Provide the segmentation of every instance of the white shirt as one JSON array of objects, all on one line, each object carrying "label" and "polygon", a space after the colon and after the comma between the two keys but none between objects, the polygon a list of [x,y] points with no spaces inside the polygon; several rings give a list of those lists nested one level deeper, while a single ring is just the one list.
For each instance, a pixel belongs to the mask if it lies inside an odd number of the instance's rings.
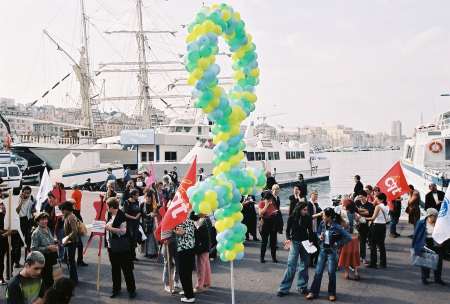
[{"label": "white shirt", "polygon": [[382,204],[378,205],[380,208],[380,210],[377,216],[374,221],[375,224],[386,224],[386,219],[389,213],[388,207]]},{"label": "white shirt", "polygon": [[26,217],[31,218],[31,210],[33,202],[32,202],[31,198],[29,198],[25,201],[24,201],[22,205],[19,213],[19,217]]},{"label": "white shirt", "polygon": [[437,193],[433,193],[434,201],[435,199],[436,204],[439,204],[438,194]]}]

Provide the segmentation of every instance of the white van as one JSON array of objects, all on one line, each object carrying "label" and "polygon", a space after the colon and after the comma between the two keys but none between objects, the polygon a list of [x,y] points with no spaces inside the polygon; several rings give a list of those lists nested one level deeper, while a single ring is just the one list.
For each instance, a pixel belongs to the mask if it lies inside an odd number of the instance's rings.
[{"label": "white van", "polygon": [[7,190],[12,189],[14,195],[18,195],[20,193],[22,186],[22,174],[19,168],[16,164],[0,164],[0,177],[3,181],[0,185],[0,189],[3,191]]}]

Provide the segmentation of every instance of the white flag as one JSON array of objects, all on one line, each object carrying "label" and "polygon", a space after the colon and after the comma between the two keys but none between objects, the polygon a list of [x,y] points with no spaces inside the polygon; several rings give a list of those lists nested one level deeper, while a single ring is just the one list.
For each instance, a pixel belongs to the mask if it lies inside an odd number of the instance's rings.
[{"label": "white flag", "polygon": [[450,205],[450,187],[448,187],[445,195],[444,200],[441,204],[441,206],[435,226],[432,237],[438,244],[442,244],[444,242],[448,239],[450,239],[450,211],[449,213]]},{"label": "white flag", "polygon": [[40,211],[42,204],[47,198],[48,193],[53,190],[53,188],[47,168],[45,168],[42,177],[40,185],[38,192],[36,196],[36,211]]}]

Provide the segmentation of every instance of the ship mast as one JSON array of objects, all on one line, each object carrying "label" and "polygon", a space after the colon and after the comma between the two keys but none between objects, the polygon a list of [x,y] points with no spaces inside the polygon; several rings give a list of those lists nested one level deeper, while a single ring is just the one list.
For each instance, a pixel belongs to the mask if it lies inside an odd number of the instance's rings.
[{"label": "ship mast", "polygon": [[94,123],[93,119],[91,102],[90,97],[90,79],[89,56],[88,47],[87,26],[84,0],[80,0],[81,14],[82,36],[82,47],[80,53],[80,58],[79,71],[76,71],[80,81],[80,93],[82,101],[81,109],[82,119],[82,125],[90,129],[94,129]]},{"label": "ship mast", "polygon": [[138,55],[139,71],[138,77],[139,83],[139,92],[138,107],[145,126],[150,127],[152,126],[151,113],[151,104],[149,90],[147,61],[145,47],[145,36],[143,27],[142,8],[142,0],[137,0],[136,6],[137,10],[138,24],[138,31],[136,35],[138,45],[138,49],[139,57]]}]

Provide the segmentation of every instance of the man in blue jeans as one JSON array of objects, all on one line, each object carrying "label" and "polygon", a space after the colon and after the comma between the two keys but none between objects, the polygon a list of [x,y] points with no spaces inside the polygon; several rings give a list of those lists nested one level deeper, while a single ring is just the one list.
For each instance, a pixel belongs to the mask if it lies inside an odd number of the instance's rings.
[{"label": "man in blue jeans", "polygon": [[299,293],[306,295],[308,292],[307,288],[308,284],[308,266],[309,256],[302,244],[303,241],[308,240],[311,242],[314,240],[314,233],[312,227],[312,219],[308,212],[307,203],[301,202],[294,210],[288,219],[286,233],[286,245],[290,246],[290,250],[287,263],[287,268],[284,274],[284,277],[280,285],[277,296],[282,297],[288,294],[296,274],[298,262],[300,257],[300,267],[297,280],[297,288]]}]

